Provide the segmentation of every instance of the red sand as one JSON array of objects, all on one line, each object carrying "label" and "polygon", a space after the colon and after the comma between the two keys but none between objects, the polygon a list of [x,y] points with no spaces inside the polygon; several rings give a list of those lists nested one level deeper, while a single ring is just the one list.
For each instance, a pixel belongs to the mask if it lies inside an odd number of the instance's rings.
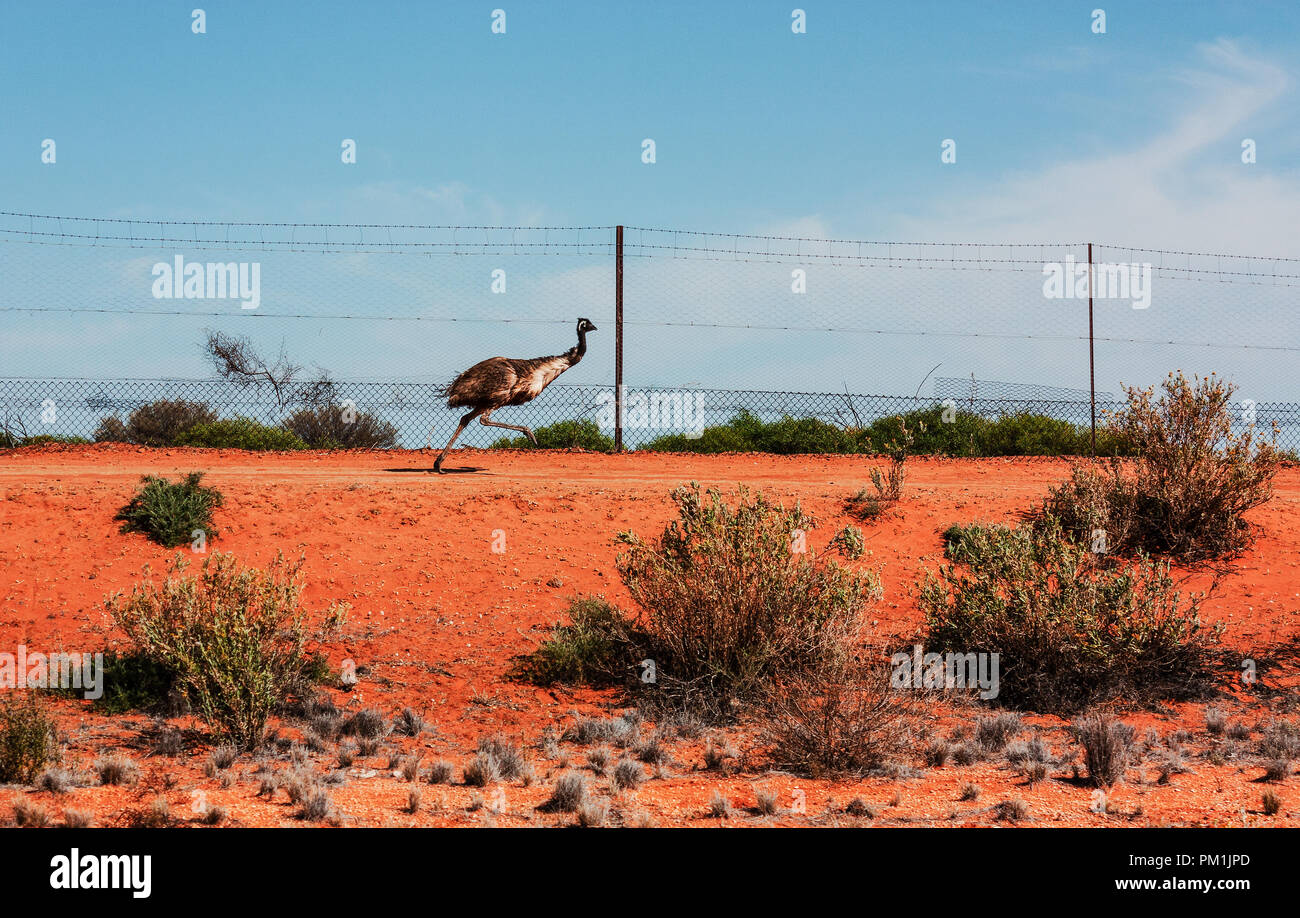
[{"label": "red sand", "polygon": [[[256,564],[305,554],[306,606],[317,613],[335,599],[353,606],[342,635],[325,648],[334,667],[347,657],[369,670],[352,692],[333,692],[339,706],[420,709],[437,730],[416,739],[392,737],[378,757],[356,761],[332,796],[345,825],[546,825],[573,821],[536,812],[560,763],[533,752],[538,781],[485,789],[425,785],[419,814],[403,813],[410,786],[389,768],[388,752],[423,753],[425,766],[442,757],[463,768],[481,735],[501,730],[531,744],[548,725],[561,731],[575,709],[591,712],[610,705],[609,693],[540,689],[502,679],[512,656],[535,648],[573,595],[598,592],[625,606],[630,602],[614,568],[616,532],[628,529],[653,537],[673,512],[667,492],[688,480],[729,490],[740,483],[787,501],[798,499],[819,522],[810,544],[817,549],[847,522],[842,500],[864,484],[871,461],[852,457],[696,456],[460,451],[447,464],[459,474],[429,475],[434,454],[425,451],[274,454],[106,446],[29,448],[0,453],[0,609],[0,647],[94,652],[122,642],[103,610],[103,598],[136,582],[146,562],[160,572],[172,554],[139,535],[120,535],[113,518],[146,473],[170,475],[201,469],[227,500],[215,517],[220,536],[208,547]],[[1094,812],[1094,793],[1062,771],[1031,787],[1002,762],[929,768],[918,778],[827,781],[769,772],[757,754],[735,775],[702,770],[703,739],[677,741],[666,773],[611,801],[617,821],[643,817],[657,825],[718,825],[706,812],[715,791],[741,808],[753,805],[756,789],[771,788],[787,811],[802,792],[807,811],[763,819],[740,810],[725,823],[851,824],[842,807],[857,796],[880,810],[870,824],[988,824],[998,801],[1021,797],[1034,825],[1300,825],[1300,777],[1263,785],[1257,763],[1189,758],[1190,771],[1160,785],[1150,762],[1110,792],[1110,814]],[[1249,690],[1224,669],[1220,706],[1251,727],[1295,715],[1300,639],[1300,470],[1288,467],[1279,474],[1273,501],[1253,514],[1259,538],[1203,607],[1205,619],[1224,622],[1230,659],[1260,659],[1262,683]],[[1067,461],[1038,459],[948,460],[913,458],[903,505],[866,531],[869,565],[882,574],[879,631],[911,637],[920,621],[914,587],[921,572],[942,563],[941,530],[952,522],[1009,520],[1067,474]],[[180,758],[149,756],[143,715],[100,716],[79,700],[56,701],[68,766],[87,772],[98,753],[120,750],[140,762],[145,779],[130,788],[85,786],[64,794],[0,787],[0,820],[19,791],[59,816],[67,808],[93,812],[97,825],[119,825],[162,793],[178,819],[193,820],[196,800],[226,807],[231,825],[301,825],[282,793],[258,798],[253,759],[241,758],[226,781],[203,776],[207,751],[199,732]],[[1122,712],[1140,731],[1192,732],[1188,747],[1198,753],[1225,741],[1205,733],[1204,704],[1179,704],[1160,711]],[[1054,754],[1072,744],[1061,720],[1034,716]],[[944,710],[942,731],[974,721],[969,707]],[[1282,797],[1281,813],[1264,817],[1259,799],[1266,788]],[[741,751],[754,746],[746,729],[728,732]],[[334,768],[333,751],[312,756],[318,772]],[[573,767],[585,766],[585,749],[565,743]],[[958,801],[967,782],[983,790],[974,802]]]}]

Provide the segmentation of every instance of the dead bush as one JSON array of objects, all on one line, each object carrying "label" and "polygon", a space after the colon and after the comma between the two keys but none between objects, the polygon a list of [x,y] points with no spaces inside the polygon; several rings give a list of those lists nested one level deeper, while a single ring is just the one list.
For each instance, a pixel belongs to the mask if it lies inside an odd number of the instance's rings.
[{"label": "dead bush", "polygon": [[1097,787],[1105,788],[1122,781],[1133,754],[1134,740],[1134,731],[1132,727],[1109,715],[1096,714],[1079,719],[1074,725],[1074,732],[1083,749],[1087,778]]},{"label": "dead bush", "polygon": [[560,775],[556,782],[551,795],[538,809],[544,812],[576,812],[588,799],[587,781],[580,773],[569,771]]},{"label": "dead bush", "polygon": [[859,775],[877,771],[908,749],[916,731],[918,712],[913,693],[891,689],[889,671],[886,667],[846,664],[823,667],[816,672],[785,679],[766,703],[767,718],[762,732],[775,765],[812,776],[847,774]]},{"label": "dead bush", "polygon": [[357,411],[354,407],[339,402],[300,409],[283,421],[282,426],[296,435],[311,447],[318,449],[388,449],[396,446],[397,432],[393,425],[369,413]]}]

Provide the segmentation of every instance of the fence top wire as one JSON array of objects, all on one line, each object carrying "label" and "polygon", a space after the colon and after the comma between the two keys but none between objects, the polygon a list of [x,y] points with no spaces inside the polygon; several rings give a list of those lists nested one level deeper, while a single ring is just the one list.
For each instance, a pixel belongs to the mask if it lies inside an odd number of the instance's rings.
[{"label": "fence top wire", "polygon": [[190,249],[217,250],[251,249],[260,251],[365,254],[369,253],[475,255],[480,254],[599,254],[612,252],[614,226],[498,226],[478,225],[145,220],[130,218],[83,217],[0,211],[0,241],[48,245],[64,245],[113,248],[156,248],[162,246],[185,246]]},{"label": "fence top wire", "polygon": [[[1069,256],[1082,265],[1088,242],[1020,242],[1016,243],[861,240],[803,236],[742,234],[627,226],[633,238],[624,242],[629,254],[645,258],[661,257],[721,261],[787,263],[793,260],[865,267],[899,267],[915,269],[1040,271],[1045,264]],[[1103,250],[1128,252],[1133,263],[1152,257],[1151,269],[1166,275],[1195,280],[1276,284],[1279,280],[1300,281],[1300,270],[1290,274],[1278,267],[1300,266],[1300,258],[1257,256],[1132,247],[1096,243],[1094,257]],[[1193,267],[1192,258],[1214,260],[1203,267]],[[1223,260],[1241,263],[1238,270],[1223,267]],[[1273,271],[1243,269],[1271,263]]]},{"label": "fence top wire", "polygon": [[[1300,262],[1300,257],[1235,255],[1230,253],[1136,247],[1109,243],[1069,242],[947,242],[912,240],[862,240],[804,236],[724,233],[720,232],[629,226],[625,226],[626,231],[724,239],[731,240],[786,241],[801,243],[860,245],[891,245],[929,247],[982,248],[1014,247],[1021,248],[1043,247],[1081,249],[1092,243],[1095,247],[1156,254],[1226,258],[1275,262]],[[729,254],[734,250],[729,248],[704,247]]]},{"label": "fence top wire", "polygon": [[[89,217],[0,210],[0,240],[38,244],[142,248],[176,245],[205,248],[249,247],[279,252],[438,254],[592,254],[612,252],[614,225],[523,226],[470,224],[280,222],[276,221],[157,220],[117,217]],[[942,242],[915,240],[862,240],[791,235],[729,233],[626,225],[625,253],[637,257],[664,257],[746,261],[782,261],[793,259],[849,265],[947,269],[1038,270],[1056,254],[1081,255],[1088,242]],[[1300,265],[1300,257],[1278,257],[1097,244],[1094,249],[1125,252],[1153,260],[1153,269],[1197,280],[1197,276],[1228,282],[1255,277],[1255,282],[1300,281],[1300,269],[1292,272],[1277,269]],[[1274,271],[1224,269],[1223,260],[1238,263],[1238,267],[1272,264]],[[393,240],[393,233],[437,234],[446,238]],[[1210,259],[1215,263],[1194,268],[1191,259]],[[297,239],[299,231],[324,236],[318,239]],[[267,233],[287,233],[290,239],[266,239]],[[551,234],[568,234],[571,238],[552,239]],[[598,234],[595,239],[582,239],[584,233]],[[355,241],[338,237],[356,233]],[[256,229],[256,239],[245,232]]]},{"label": "fence top wire", "polygon": [[[311,320],[387,322],[408,322],[513,325],[544,325],[569,327],[573,324],[571,319],[534,319],[507,317],[468,317],[405,315],[379,315],[300,313],[278,313],[249,311],[235,314],[240,320],[258,319],[269,320]],[[46,307],[0,306],[0,313],[20,312],[29,313],[132,315],[140,315],[201,318],[231,318],[229,312],[193,310],[189,311],[99,307]]]},{"label": "fence top wire", "polygon": [[167,226],[292,227],[310,228],[361,229],[489,230],[502,231],[518,230],[545,231],[614,230],[614,225],[527,226],[493,225],[333,223],[213,221],[150,220],[133,218],[85,217],[14,212],[0,210],[0,216],[21,218],[31,220],[48,220],[73,222],[110,223]]},{"label": "fence top wire", "polygon": [[[837,239],[821,237],[781,235],[744,234],[648,227],[625,226],[626,231],[724,239],[730,240],[785,241],[804,243],[870,245],[907,245],[961,248],[965,247],[990,248],[1002,246],[1033,247],[1041,246],[1085,248],[1088,242],[1035,242],[1013,243],[960,242]],[[732,249],[725,249],[729,254]]]}]

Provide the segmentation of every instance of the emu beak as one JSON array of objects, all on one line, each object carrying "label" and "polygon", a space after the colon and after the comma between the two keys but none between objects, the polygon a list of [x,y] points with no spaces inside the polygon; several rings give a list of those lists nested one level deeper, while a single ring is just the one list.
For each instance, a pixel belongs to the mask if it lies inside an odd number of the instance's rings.
[{"label": "emu beak", "polygon": [[589,331],[593,331],[598,330],[596,326],[593,324],[589,323]]}]

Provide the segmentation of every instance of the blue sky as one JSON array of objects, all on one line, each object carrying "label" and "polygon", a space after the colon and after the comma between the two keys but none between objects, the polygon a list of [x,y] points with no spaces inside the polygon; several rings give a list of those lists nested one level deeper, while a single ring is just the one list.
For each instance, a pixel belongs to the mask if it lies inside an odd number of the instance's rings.
[{"label": "blue sky", "polygon": [[[1117,161],[1168,134],[1206,102],[1206,82],[1218,77],[1266,94],[1270,72],[1300,58],[1300,5],[1282,2],[1106,4],[1107,34],[1091,33],[1091,3],[806,3],[808,34],[790,32],[791,3],[506,3],[507,34],[490,34],[492,3],[208,3],[206,35],[190,33],[190,3],[6,3],[0,10],[0,78],[7,89],[0,135],[0,199],[6,209],[51,213],[186,219],[628,224],[742,232],[803,225],[848,238],[885,238],[905,228],[935,238],[954,207],[968,224],[974,202],[1005,184],[1072,163]],[[1277,98],[1241,127],[1261,148],[1252,178],[1296,182],[1300,135]],[[1191,153],[1198,161],[1236,163],[1240,136],[1207,139]],[[1123,244],[1177,245],[1182,239],[1125,238],[1126,222],[1117,218],[1109,237]],[[38,144],[48,136],[58,141],[58,166],[42,167]],[[939,143],[949,137],[959,143],[956,166],[939,163]],[[339,143],[347,136],[358,142],[357,165],[340,164]],[[656,140],[658,163],[640,163],[640,143]],[[1166,193],[1196,199],[1195,190],[1170,186]],[[1207,246],[1222,233],[1206,225]],[[1229,52],[1206,57],[1217,41]]]},{"label": "blue sky", "polygon": [[[189,3],[5,3],[0,6],[0,211],[139,219],[524,225],[626,225],[838,239],[1096,243],[1297,258],[1300,143],[1295,61],[1300,61],[1300,3],[806,2],[807,34],[791,33],[791,3],[349,2],[205,3],[207,34],[193,35]],[[574,314],[608,317],[607,266],[519,279],[508,301],[556,329],[509,326],[488,333],[275,324],[274,313],[309,302],[339,312],[437,312],[441,298],[463,314],[500,315],[501,303],[478,295],[479,272],[434,274],[407,261],[399,271],[373,265],[328,277],[267,265],[264,313],[229,321],[341,375],[439,379],[492,352],[528,357],[565,348]],[[935,337],[686,334],[646,328],[629,334],[632,383],[910,394],[935,363],[944,375],[1076,386],[1087,382],[1077,349]],[[1054,332],[1060,324],[1025,274],[1021,286],[931,276],[874,286],[816,276],[799,308],[810,326]],[[196,376],[206,372],[191,341],[200,322],[78,316],[75,324],[18,312],[0,317],[0,375]],[[1218,289],[1170,282],[1148,310],[1099,316],[1116,338],[1300,345],[1292,286],[1260,292],[1233,286],[1228,310]],[[20,246],[2,246],[8,303],[150,305],[147,258],[103,267],[67,250],[41,262]],[[628,308],[705,322],[722,315],[793,325],[787,269],[739,277],[642,277]],[[1115,347],[1099,352],[1099,388],[1156,382],[1171,368],[1227,372],[1262,398],[1295,398],[1291,354]],[[577,382],[609,382],[608,342],[596,348]],[[343,138],[357,141],[357,164],[339,161]],[[41,164],[43,139],[57,141],[57,164]],[[490,31],[495,6],[506,9],[507,34]],[[940,143],[956,140],[957,163],[940,162]],[[642,139],[655,139],[657,162],[641,163]],[[1257,163],[1241,163],[1242,139],[1256,142]],[[1106,10],[1106,34],[1092,32],[1093,7]],[[130,346],[144,334],[160,343],[152,351]]]}]

